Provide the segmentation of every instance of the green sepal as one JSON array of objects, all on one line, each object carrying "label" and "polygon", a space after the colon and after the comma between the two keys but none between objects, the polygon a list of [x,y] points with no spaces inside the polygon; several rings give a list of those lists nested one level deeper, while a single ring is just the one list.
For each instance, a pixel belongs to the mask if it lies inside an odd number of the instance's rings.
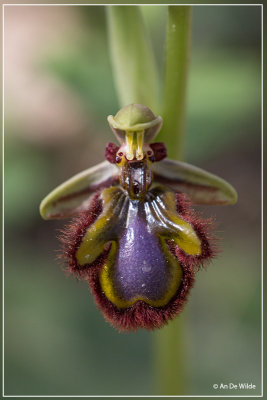
[{"label": "green sepal", "polygon": [[235,204],[237,200],[237,192],[231,185],[223,179],[202,169],[184,162],[180,162],[169,159],[165,159],[160,162],[153,164],[151,168],[154,174],[154,182],[163,184],[170,187],[173,191],[184,193],[188,195],[193,204],[220,205],[226,205]]},{"label": "green sepal", "polygon": [[119,171],[116,166],[105,161],[79,173],[60,185],[44,198],[40,205],[40,213],[42,217],[47,220],[64,218],[73,216],[87,208],[93,194],[95,194],[99,188],[103,188],[108,187],[117,182]]}]

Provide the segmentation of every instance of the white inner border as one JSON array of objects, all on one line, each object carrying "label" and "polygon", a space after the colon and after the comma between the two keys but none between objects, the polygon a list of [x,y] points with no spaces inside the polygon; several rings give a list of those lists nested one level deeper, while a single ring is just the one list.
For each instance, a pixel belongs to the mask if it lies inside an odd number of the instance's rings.
[{"label": "white inner border", "polygon": [[[4,3],[2,6],[2,183],[2,248],[2,389],[2,394],[3,398],[31,398],[35,397],[46,398],[123,398],[127,397],[132,398],[138,398],[142,397],[147,398],[180,398],[178,397],[191,398],[232,397],[242,398],[247,397],[263,397],[263,3],[247,4],[193,4],[189,3],[181,4],[141,4],[143,3],[135,4],[78,4],[8,4]],[[5,395],[4,392],[4,15],[5,7],[11,7],[14,6],[86,6],[168,6],[192,6],[196,7],[201,6],[261,6],[261,142],[262,146],[261,151],[261,215],[262,219],[261,224],[261,395],[208,395],[135,395],[137,396],[129,395],[58,395]]]}]

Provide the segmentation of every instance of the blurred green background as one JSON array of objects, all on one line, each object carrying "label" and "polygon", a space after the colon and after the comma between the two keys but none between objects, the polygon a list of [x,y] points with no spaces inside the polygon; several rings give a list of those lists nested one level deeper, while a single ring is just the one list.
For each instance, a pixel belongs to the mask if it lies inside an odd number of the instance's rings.
[{"label": "blurred green background", "polygon": [[[5,395],[141,395],[158,394],[155,380],[154,333],[143,331],[121,335],[107,324],[96,307],[87,284],[65,276],[56,259],[58,244],[56,237],[65,221],[46,222],[41,220],[38,209],[40,201],[54,187],[77,172],[103,160],[105,143],[114,140],[106,122],[106,116],[117,112],[119,107],[113,82],[108,46],[104,7],[48,7],[5,7],[5,379]],[[213,391],[213,383],[252,382],[257,386],[255,391],[242,394],[260,394],[261,327],[260,322],[261,305],[260,290],[261,281],[260,246],[260,197],[261,137],[260,130],[261,92],[260,72],[261,10],[259,6],[194,6],[191,61],[189,75],[186,150],[186,160],[230,180],[240,194],[238,204],[232,207],[198,207],[203,214],[216,217],[218,234],[222,251],[209,268],[198,273],[195,286],[182,316],[185,322],[187,360],[176,360],[188,372],[187,395],[222,394],[238,394],[242,392]],[[161,77],[164,69],[164,42],[166,15],[166,6],[142,6],[142,12],[151,35]]]}]

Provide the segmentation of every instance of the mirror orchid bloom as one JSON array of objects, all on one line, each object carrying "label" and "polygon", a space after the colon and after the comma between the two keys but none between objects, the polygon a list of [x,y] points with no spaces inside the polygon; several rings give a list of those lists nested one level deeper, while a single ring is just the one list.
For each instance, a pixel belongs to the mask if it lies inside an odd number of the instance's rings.
[{"label": "mirror orchid bloom", "polygon": [[167,151],[163,143],[152,143],[161,127],[163,118],[155,116],[149,108],[139,104],[131,104],[122,108],[115,116],[108,116],[108,122],[120,145],[108,143],[106,147],[105,161],[76,175],[52,191],[42,202],[40,208],[41,216],[45,219],[65,218],[72,217],[71,221],[65,228],[60,239],[62,243],[62,256],[69,272],[88,282],[96,302],[108,322],[121,331],[128,331],[140,328],[153,329],[165,325],[182,310],[194,281],[196,271],[213,257],[216,251],[212,234],[212,220],[204,220],[192,209],[191,204],[229,205],[237,202],[237,194],[233,187],[224,180],[204,170],[186,163],[167,159]]}]

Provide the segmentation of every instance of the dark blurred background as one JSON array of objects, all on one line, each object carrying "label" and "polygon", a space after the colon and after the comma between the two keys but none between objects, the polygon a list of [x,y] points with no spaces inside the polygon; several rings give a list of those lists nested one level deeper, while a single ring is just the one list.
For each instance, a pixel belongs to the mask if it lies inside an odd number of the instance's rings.
[{"label": "dark blurred background", "polygon": [[[76,173],[103,160],[105,143],[113,139],[106,120],[107,115],[117,113],[119,106],[113,82],[108,46],[104,7],[10,6],[5,8],[5,265],[5,393],[11,395],[88,395],[140,395],[157,394],[154,378],[154,332],[119,334],[105,322],[95,305],[86,283],[67,278],[55,258],[59,246],[56,235],[65,222],[43,222],[38,211],[40,201],[54,187]],[[204,214],[216,217],[222,252],[207,270],[199,272],[188,303],[184,311],[187,359],[185,363],[188,375],[187,394],[196,395],[214,394],[212,383],[246,382],[258,385],[253,394],[260,394],[260,315],[261,311],[260,216],[261,207],[260,200],[261,134],[260,130],[261,92],[260,70],[261,10],[259,6],[194,6],[193,11],[193,29],[188,98],[186,160],[221,176],[230,181],[238,191],[240,201],[233,207],[198,207]],[[142,11],[151,35],[159,69],[163,73],[166,6],[143,6]]]}]

